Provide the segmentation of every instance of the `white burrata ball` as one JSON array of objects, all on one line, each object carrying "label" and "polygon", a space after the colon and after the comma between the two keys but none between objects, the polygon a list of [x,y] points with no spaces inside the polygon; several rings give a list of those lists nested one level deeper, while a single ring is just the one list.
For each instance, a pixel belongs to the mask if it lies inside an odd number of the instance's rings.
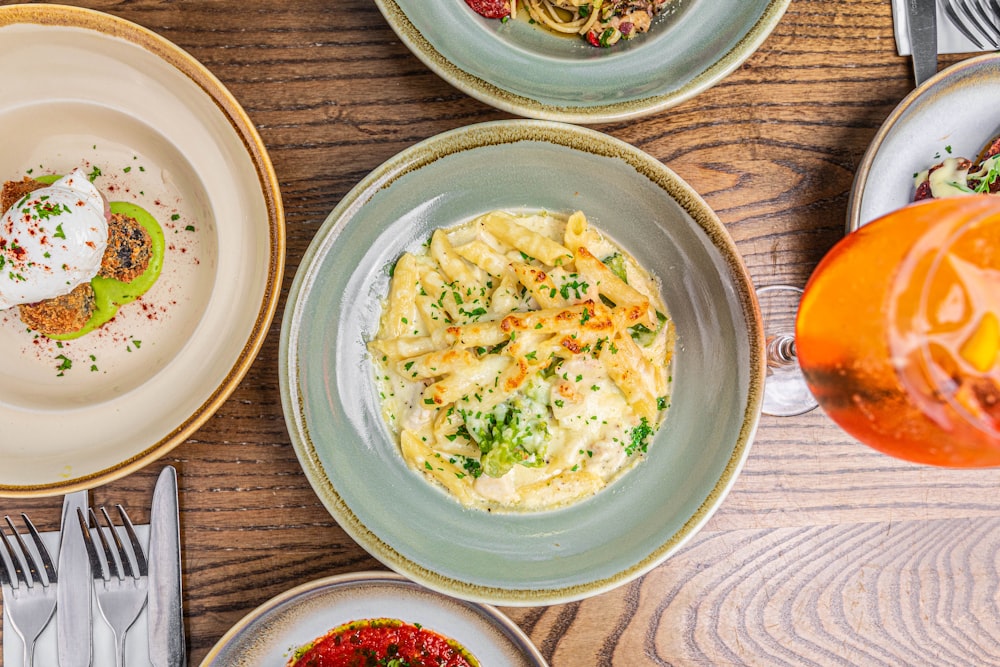
[{"label": "white burrata ball", "polygon": [[23,197],[5,213],[0,221],[0,310],[20,304],[33,303],[67,294],[79,285],[90,281],[99,271],[108,240],[108,208],[103,196],[80,169],[76,169],[49,186],[35,191]]}]

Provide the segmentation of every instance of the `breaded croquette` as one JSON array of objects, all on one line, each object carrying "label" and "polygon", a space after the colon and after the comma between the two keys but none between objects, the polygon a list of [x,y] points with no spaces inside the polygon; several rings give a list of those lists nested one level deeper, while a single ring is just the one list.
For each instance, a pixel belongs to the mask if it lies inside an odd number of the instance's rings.
[{"label": "breaded croquette", "polygon": [[143,273],[148,266],[152,253],[152,243],[148,231],[133,218],[120,214],[113,214],[109,222],[109,232],[108,245],[103,257],[99,275],[112,278],[124,282],[130,282]]},{"label": "breaded croquette", "polygon": [[0,194],[0,213],[5,212],[20,200],[25,195],[35,190],[46,187],[46,183],[32,179],[28,177],[24,177],[23,181],[6,181]]},{"label": "breaded croquette", "polygon": [[68,294],[32,304],[23,304],[19,306],[20,318],[29,328],[46,335],[59,335],[72,333],[80,330],[90,318],[95,308],[95,296],[91,283],[82,283]]}]

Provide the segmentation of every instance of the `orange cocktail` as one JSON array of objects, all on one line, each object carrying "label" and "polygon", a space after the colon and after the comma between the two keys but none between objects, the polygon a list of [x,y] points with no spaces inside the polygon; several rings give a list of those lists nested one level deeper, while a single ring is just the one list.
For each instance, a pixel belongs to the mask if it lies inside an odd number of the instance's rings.
[{"label": "orange cocktail", "polygon": [[975,195],[917,203],[892,213],[847,235],[822,261],[806,286],[797,315],[796,344],[798,359],[811,390],[828,415],[855,438],[887,454],[916,462],[955,467],[1000,466],[1000,196]]}]

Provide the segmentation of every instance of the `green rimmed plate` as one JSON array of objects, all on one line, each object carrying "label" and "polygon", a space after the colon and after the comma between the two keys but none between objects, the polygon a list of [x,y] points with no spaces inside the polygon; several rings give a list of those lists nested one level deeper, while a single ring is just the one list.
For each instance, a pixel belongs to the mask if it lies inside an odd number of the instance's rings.
[{"label": "green rimmed plate", "polygon": [[[651,156],[605,134],[567,124],[521,120],[480,124],[438,135],[405,151],[370,173],[332,212],[306,252],[291,289],[282,326],[279,363],[282,400],[290,435],[303,469],[320,499],[349,535],[383,563],[430,588],[469,600],[506,605],[540,605],[583,598],[620,585],[658,565],[694,534],[720,504],[743,465],[757,423],[764,372],[760,318],[748,276],[730,237],[712,211],[688,185]],[[404,249],[418,248],[436,227],[450,227],[497,208],[572,211],[578,209],[663,279],[665,304],[676,322],[678,335],[671,409],[644,462],[593,498],[564,509],[534,514],[492,514],[465,508],[406,466],[381,416],[365,342],[374,335],[388,280],[386,269]]]},{"label": "green rimmed plate", "polygon": [[717,83],[747,59],[771,33],[789,5],[789,0],[677,0],[656,18],[650,31],[612,49],[596,49],[579,40],[553,35],[522,20],[502,22],[481,18],[461,0],[375,0],[383,15],[406,46],[434,72],[465,93],[499,109],[530,118],[586,124],[616,121],[653,113],[675,106]]}]

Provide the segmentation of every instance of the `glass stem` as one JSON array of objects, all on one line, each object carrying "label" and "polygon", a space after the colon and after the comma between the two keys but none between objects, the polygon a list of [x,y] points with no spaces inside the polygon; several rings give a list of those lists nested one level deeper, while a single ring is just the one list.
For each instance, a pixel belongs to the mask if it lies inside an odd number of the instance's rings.
[{"label": "glass stem", "polygon": [[787,334],[779,334],[770,338],[767,343],[766,353],[769,366],[780,368],[797,365],[794,336]]}]

